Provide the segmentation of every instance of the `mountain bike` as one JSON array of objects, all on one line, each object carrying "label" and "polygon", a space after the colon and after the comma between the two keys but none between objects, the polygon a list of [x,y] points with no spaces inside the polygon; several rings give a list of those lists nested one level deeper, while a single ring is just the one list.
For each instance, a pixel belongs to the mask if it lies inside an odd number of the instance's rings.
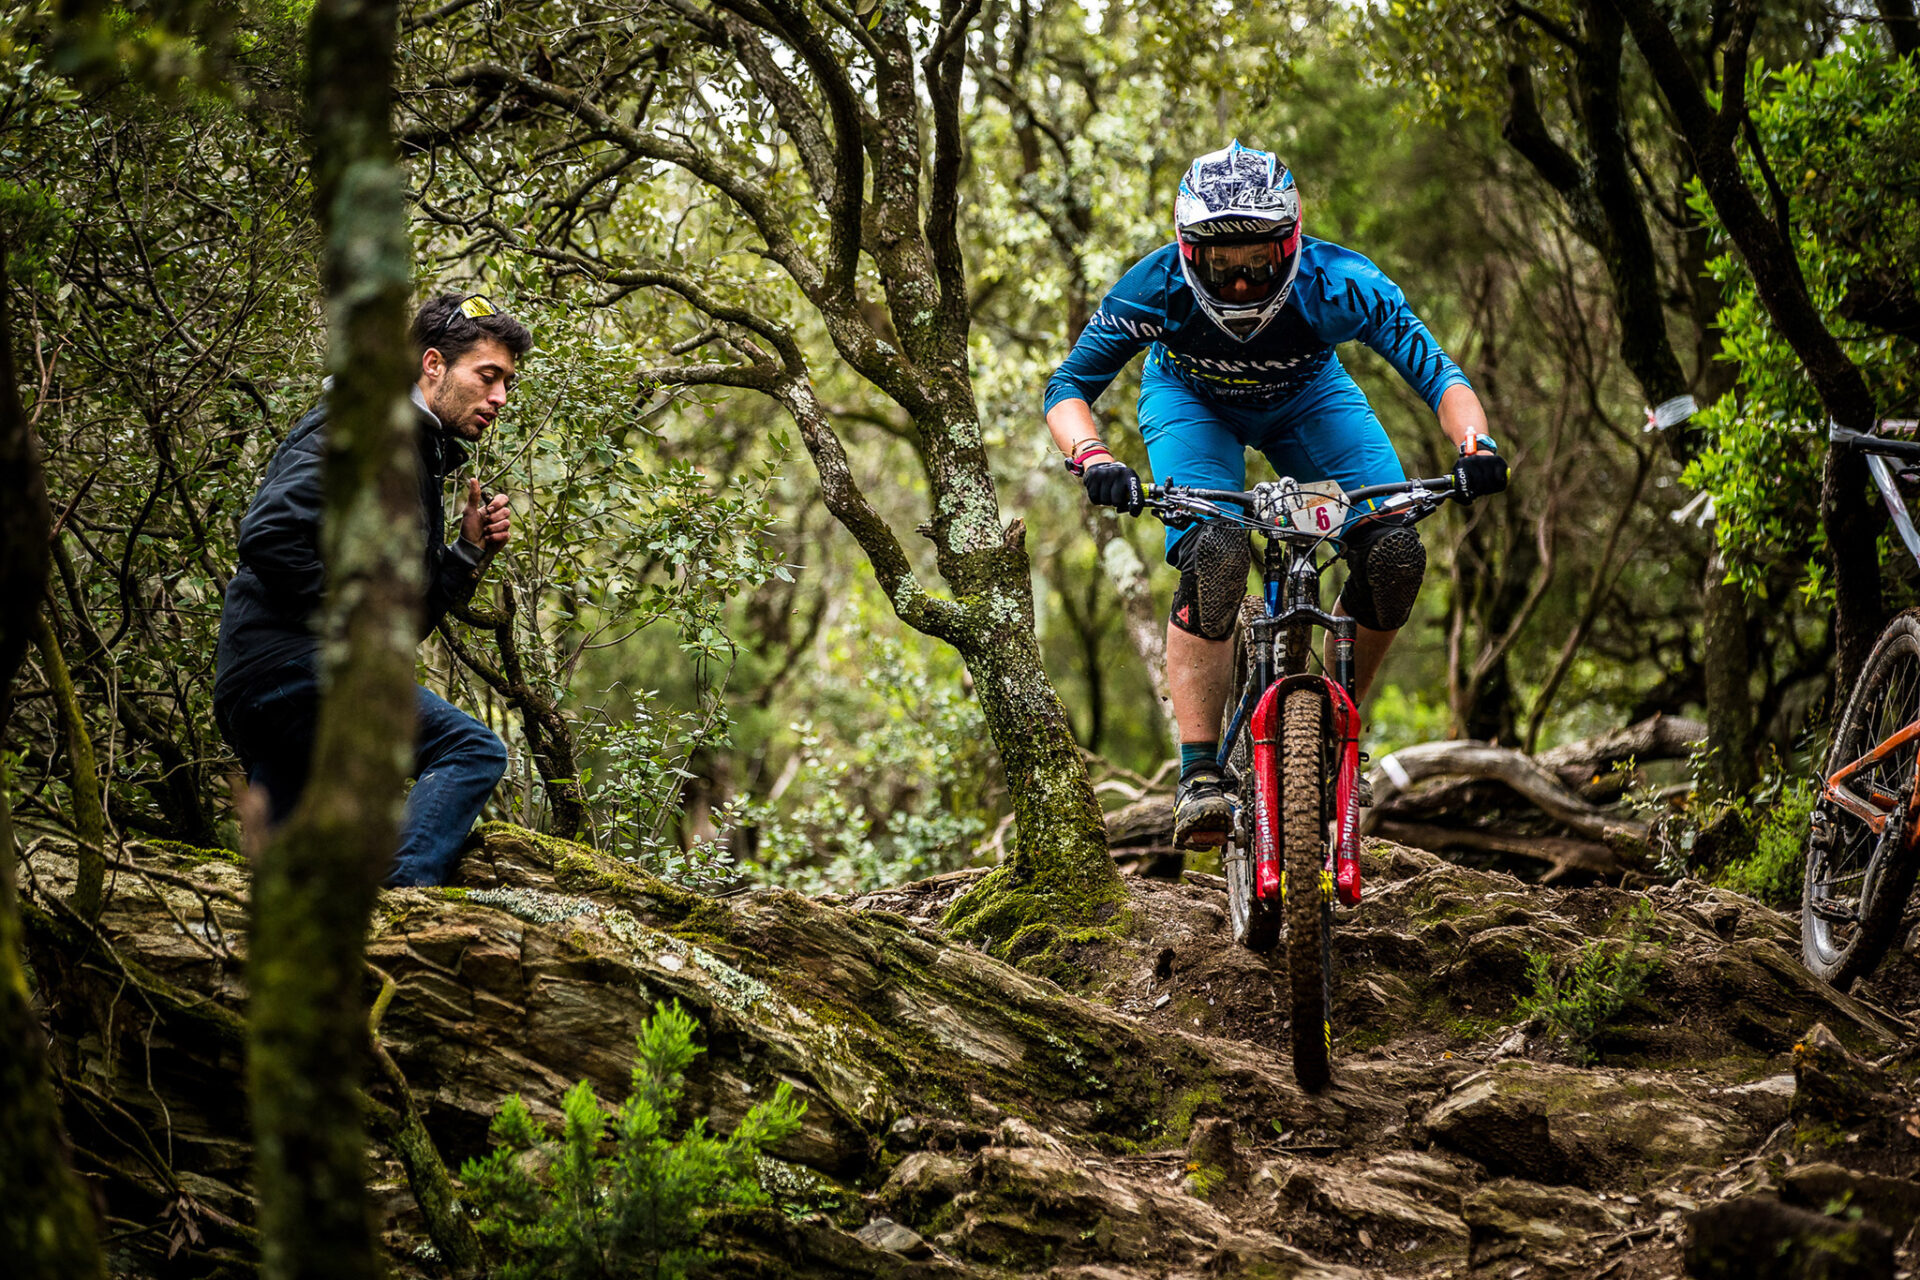
[{"label": "mountain bike", "polygon": [[[1237,783],[1234,823],[1222,855],[1234,941],[1258,953],[1270,952],[1286,933],[1294,1075],[1310,1091],[1330,1081],[1333,905],[1357,906],[1361,893],[1358,823],[1359,718],[1353,695],[1355,621],[1320,608],[1320,578],[1343,548],[1342,536],[1364,521],[1385,520],[1411,525],[1437,511],[1454,487],[1452,476],[1372,486],[1345,493],[1333,482],[1301,484],[1286,478],[1243,491],[1153,485],[1144,505],[1169,524],[1224,523],[1265,535],[1261,594],[1244,601],[1235,642],[1234,680],[1223,717],[1219,764]],[[1315,627],[1332,636],[1332,672],[1312,671]]]},{"label": "mountain bike", "polygon": [[[1878,638],[1836,727],[1811,819],[1802,906],[1802,955],[1808,970],[1842,990],[1875,967],[1896,938],[1920,864],[1920,676],[1920,609],[1895,616]],[[1852,431],[1835,425],[1829,434],[1834,445],[1864,452],[1869,470],[1907,550],[1920,562],[1920,537],[1896,482],[1920,483],[1920,473],[1895,470],[1891,460],[1920,465],[1920,442]]]}]

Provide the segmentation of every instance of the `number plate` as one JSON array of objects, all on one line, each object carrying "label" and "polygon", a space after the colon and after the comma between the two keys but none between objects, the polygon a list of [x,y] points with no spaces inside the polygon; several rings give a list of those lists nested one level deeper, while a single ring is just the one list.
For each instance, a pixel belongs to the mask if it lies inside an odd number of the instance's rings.
[{"label": "number plate", "polygon": [[1290,527],[1316,534],[1332,534],[1342,528],[1347,518],[1350,507],[1339,484],[1333,481],[1319,481],[1299,485],[1288,519]]}]

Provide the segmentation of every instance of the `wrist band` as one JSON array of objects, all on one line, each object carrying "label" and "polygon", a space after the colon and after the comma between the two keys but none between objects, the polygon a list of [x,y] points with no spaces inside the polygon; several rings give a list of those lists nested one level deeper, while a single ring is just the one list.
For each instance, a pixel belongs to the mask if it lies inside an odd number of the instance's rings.
[{"label": "wrist band", "polygon": [[1112,459],[1112,453],[1105,445],[1097,441],[1076,441],[1076,445],[1090,443],[1091,447],[1080,450],[1064,460],[1064,465],[1068,472],[1077,477],[1084,474],[1086,459],[1102,454]]}]

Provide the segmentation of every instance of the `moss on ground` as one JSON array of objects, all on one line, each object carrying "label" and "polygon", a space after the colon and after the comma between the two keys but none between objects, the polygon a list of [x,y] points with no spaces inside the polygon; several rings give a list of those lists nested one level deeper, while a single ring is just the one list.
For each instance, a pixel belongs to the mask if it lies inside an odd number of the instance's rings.
[{"label": "moss on ground", "polygon": [[216,861],[246,869],[251,867],[245,856],[234,850],[223,848],[208,848],[168,839],[144,839],[138,842],[153,851],[182,859],[190,863]]}]

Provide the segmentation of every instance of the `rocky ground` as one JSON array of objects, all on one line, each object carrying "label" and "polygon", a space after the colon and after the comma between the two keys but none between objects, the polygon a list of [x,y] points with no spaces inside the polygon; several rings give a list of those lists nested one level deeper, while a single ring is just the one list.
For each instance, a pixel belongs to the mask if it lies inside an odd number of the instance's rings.
[{"label": "rocky ground", "polygon": [[[450,1165],[484,1150],[488,1119],[509,1093],[550,1117],[566,1087],[586,1076],[605,1098],[624,1094],[635,1028],[659,999],[679,998],[704,1028],[693,1098],[722,1128],[782,1079],[809,1103],[805,1126],[764,1170],[783,1207],[721,1222],[730,1276],[1419,1277],[1890,1276],[1915,1272],[1920,1196],[1920,962],[1899,954],[1852,998],[1810,979],[1798,965],[1795,922],[1737,895],[1691,883],[1642,890],[1546,889],[1380,841],[1368,847],[1368,899],[1337,922],[1337,1075],[1326,1094],[1305,1095],[1290,1078],[1277,965],[1233,946],[1218,878],[1139,879],[1117,932],[1039,939],[1011,964],[945,940],[937,922],[973,872],[838,902],[770,890],[711,900],[671,889],[585,850],[495,826],[467,863],[461,888],[388,893],[372,934],[370,986],[393,985],[378,1031]],[[107,1191],[124,1275],[244,1275],[251,1216],[237,1027],[246,869],[190,850],[145,850],[118,876],[102,939],[87,940],[57,908],[71,865],[44,847],[27,864],[31,925],[82,1165]],[[1591,938],[1626,936],[1640,902],[1644,989],[1582,1044],[1515,1013],[1533,953],[1567,967]],[[382,1149],[380,1193],[387,1237],[403,1273],[440,1273],[401,1165]]]}]

